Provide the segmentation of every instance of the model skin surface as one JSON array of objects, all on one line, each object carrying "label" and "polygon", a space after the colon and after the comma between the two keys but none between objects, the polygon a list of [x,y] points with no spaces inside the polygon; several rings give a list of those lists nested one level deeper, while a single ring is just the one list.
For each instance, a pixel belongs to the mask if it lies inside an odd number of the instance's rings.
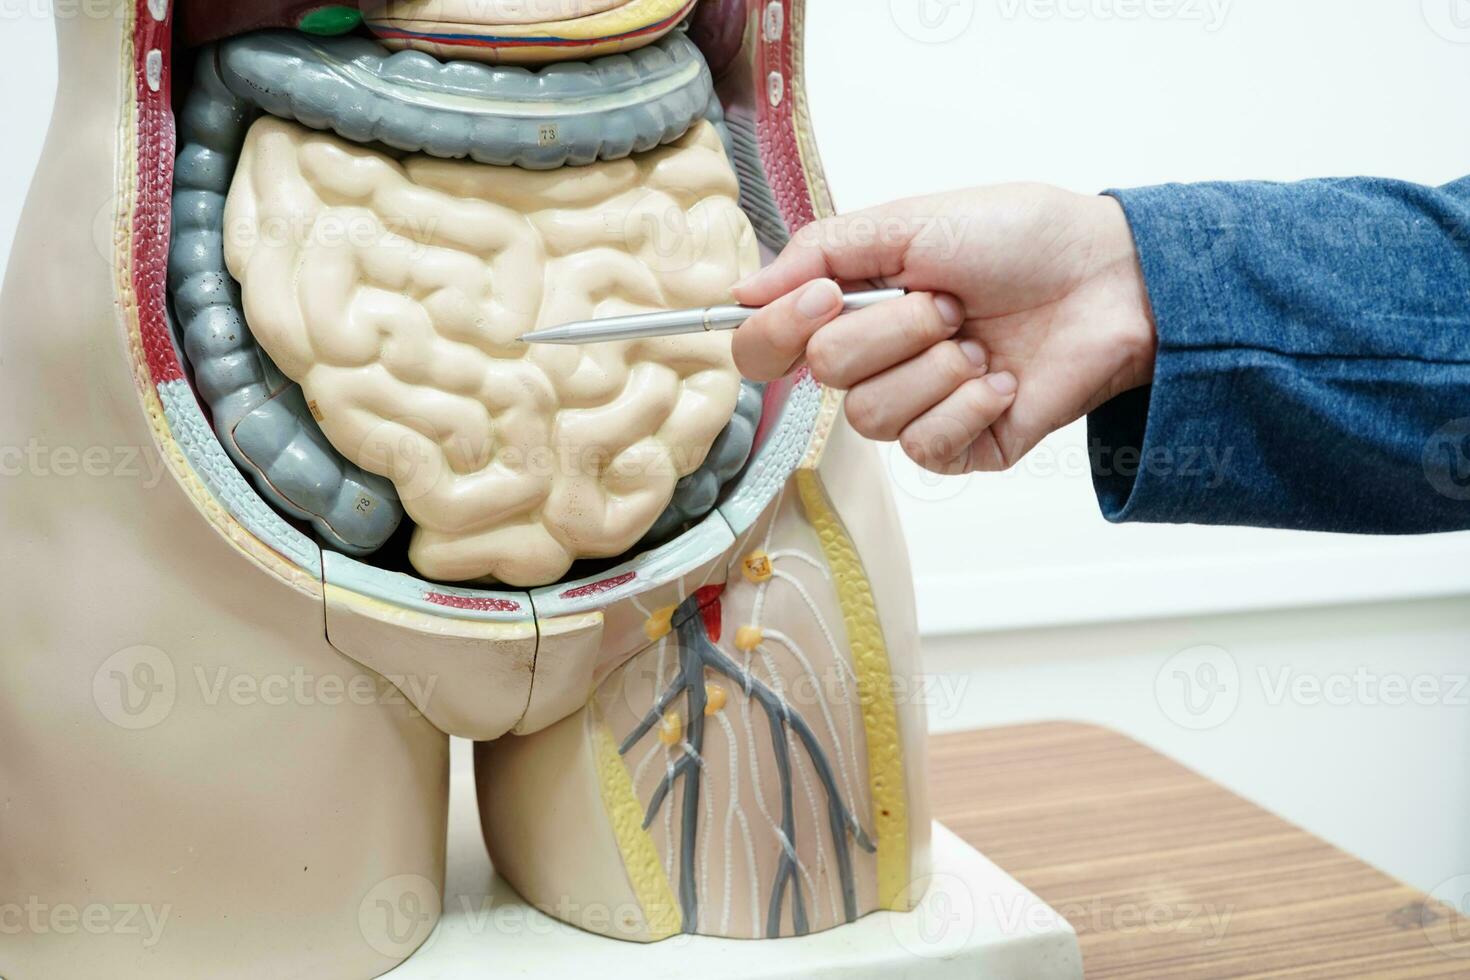
[{"label": "model skin surface", "polygon": [[[132,934],[49,933],[0,947],[4,977],[374,977],[391,969],[426,941],[443,907],[449,736],[475,739],[479,817],[496,869],[532,906],[611,938],[652,943],[681,933],[754,939],[806,935],[914,904],[929,869],[923,706],[910,692],[920,672],[910,573],[879,457],[843,418],[842,395],[799,367],[758,385],[737,372],[729,333],[571,347],[527,347],[519,334],[570,320],[719,304],[797,229],[831,210],[800,88],[801,3],[769,22],[764,5],[663,3],[390,4],[476,25],[511,45],[474,54],[387,37],[371,9],[316,16],[296,2],[229,5],[118,0],[114,17],[60,19],[62,75],[46,165],[33,186],[0,306],[9,441],[134,448],[146,480],[6,480],[0,510],[13,551],[1,597],[10,688],[42,693],[8,703],[0,861],[13,888],[54,905],[138,901],[156,912],[146,947]],[[720,77],[693,38],[711,39]]]}]

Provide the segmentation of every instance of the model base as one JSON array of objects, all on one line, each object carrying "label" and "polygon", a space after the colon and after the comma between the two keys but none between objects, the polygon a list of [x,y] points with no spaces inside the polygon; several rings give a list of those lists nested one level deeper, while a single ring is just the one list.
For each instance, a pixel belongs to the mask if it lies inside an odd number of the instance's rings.
[{"label": "model base", "polygon": [[525,903],[503,879],[493,874],[479,836],[473,793],[457,745],[443,918],[416,955],[385,976],[385,980],[435,980],[446,977],[531,977],[596,976],[604,980],[689,980],[782,980],[802,978],[921,978],[925,980],[1082,980],[1083,968],[1076,933],[1058,913],[942,825],[933,826],[933,873],[925,898],[912,913],[877,912],[850,925],[802,938],[758,941],[679,936],[653,944],[626,942],[595,935],[557,921]]}]

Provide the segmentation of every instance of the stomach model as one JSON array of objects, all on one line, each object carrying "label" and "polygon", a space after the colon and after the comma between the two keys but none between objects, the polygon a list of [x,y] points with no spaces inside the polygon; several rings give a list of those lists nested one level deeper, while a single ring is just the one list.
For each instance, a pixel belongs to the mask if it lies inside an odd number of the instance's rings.
[{"label": "stomach model", "polygon": [[[581,928],[640,942],[686,933],[749,938],[803,935],[916,902],[928,867],[924,721],[910,573],[880,457],[842,421],[841,397],[800,372],[764,387],[740,379],[724,333],[572,347],[528,348],[520,334],[571,320],[717,304],[800,226],[830,211],[800,80],[801,2],[570,0],[231,4],[117,0],[117,17],[63,21],[59,129],[75,148],[38,176],[0,312],[10,440],[40,432],[72,446],[144,445],[150,480],[59,483],[28,473],[0,487],[0,513],[15,555],[4,594],[15,647],[0,663],[56,696],[14,705],[1,859],[24,894],[164,896],[173,919],[140,955],[127,934],[50,933],[0,955],[3,976],[379,975],[424,942],[443,905],[448,736],[473,738],[482,829],[497,870],[530,902]],[[294,695],[249,700],[282,677]],[[78,377],[94,385],[74,409]]]}]

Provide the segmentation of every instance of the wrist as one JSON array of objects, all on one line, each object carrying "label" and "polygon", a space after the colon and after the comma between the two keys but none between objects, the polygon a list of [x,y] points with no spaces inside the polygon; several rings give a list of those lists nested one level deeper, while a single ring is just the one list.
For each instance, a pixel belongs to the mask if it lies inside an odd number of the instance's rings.
[{"label": "wrist", "polygon": [[1111,196],[1102,195],[1088,199],[1094,230],[1094,277],[1102,281],[1111,300],[1106,307],[1106,321],[1099,325],[1107,331],[1110,344],[1121,358],[1118,392],[1148,385],[1152,382],[1158,343],[1157,327],[1135,239],[1122,205]]}]

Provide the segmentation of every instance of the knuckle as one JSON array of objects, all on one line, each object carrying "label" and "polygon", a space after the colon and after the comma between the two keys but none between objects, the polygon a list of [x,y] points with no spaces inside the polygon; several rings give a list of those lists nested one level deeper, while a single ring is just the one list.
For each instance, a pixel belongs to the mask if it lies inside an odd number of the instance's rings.
[{"label": "knuckle", "polygon": [[948,336],[950,332],[945,324],[932,296],[925,294],[910,297],[902,306],[899,312],[899,326],[908,340],[917,345],[931,342],[937,338]]},{"label": "knuckle", "polygon": [[1010,469],[1009,464],[988,446],[982,446],[980,442],[986,442],[990,440],[977,440],[976,451],[972,453],[971,467],[975,472],[990,473],[998,473]]},{"label": "knuckle", "polygon": [[835,244],[844,240],[840,218],[829,218],[806,225],[792,236],[790,241],[782,252],[782,256],[801,256],[804,262],[810,262],[812,256],[825,257],[831,253]]},{"label": "knuckle", "polygon": [[917,439],[912,435],[906,432],[900,436],[899,445],[907,457],[920,466],[924,466],[924,457],[922,451],[922,447]]},{"label": "knuckle", "polygon": [[952,390],[959,387],[972,377],[974,367],[956,342],[947,341],[936,346],[939,375]]},{"label": "knuckle", "polygon": [[906,455],[917,464],[927,469],[931,468],[931,464],[933,456],[928,435],[923,426],[910,426],[900,435],[899,442],[900,446]]},{"label": "knuckle", "polygon": [[945,461],[931,455],[927,457],[913,460],[924,470],[937,475],[949,475],[949,471]]},{"label": "knuckle", "polygon": [[898,319],[898,328],[910,344],[918,344],[924,342],[932,333],[922,297],[914,297],[903,305],[895,312]]},{"label": "knuckle", "polygon": [[817,247],[829,237],[831,231],[836,225],[836,219],[829,218],[810,223],[804,226],[791,236],[785,251],[807,250]]},{"label": "knuckle", "polygon": [[976,472],[997,473],[1008,471],[1014,467],[1015,462],[1006,458],[997,447],[988,447],[985,451],[975,453],[972,463],[972,467]]},{"label": "knuckle", "polygon": [[783,331],[778,331],[771,335],[768,345],[770,352],[777,358],[783,361],[792,361],[801,354],[801,349],[799,344]]},{"label": "knuckle", "polygon": [[771,317],[759,325],[757,336],[763,337],[770,348],[783,357],[794,358],[802,353],[805,339],[794,317]]},{"label": "knuckle", "polygon": [[910,427],[923,457],[921,464],[941,465],[956,457],[973,441],[974,435],[961,418],[948,414],[932,414],[924,419],[924,424]]},{"label": "knuckle", "polygon": [[868,396],[859,390],[849,394],[846,405],[846,414],[855,431],[867,438],[881,441],[892,436],[885,431],[877,399]]},{"label": "knuckle", "polygon": [[806,344],[806,354],[807,362],[815,378],[822,383],[841,388],[844,379],[842,373],[842,355],[836,344],[827,336],[820,332]]},{"label": "knuckle", "polygon": [[982,378],[973,378],[960,387],[959,392],[962,402],[961,409],[968,417],[976,420],[981,428],[988,427],[995,417],[1001,403],[999,397]]}]

